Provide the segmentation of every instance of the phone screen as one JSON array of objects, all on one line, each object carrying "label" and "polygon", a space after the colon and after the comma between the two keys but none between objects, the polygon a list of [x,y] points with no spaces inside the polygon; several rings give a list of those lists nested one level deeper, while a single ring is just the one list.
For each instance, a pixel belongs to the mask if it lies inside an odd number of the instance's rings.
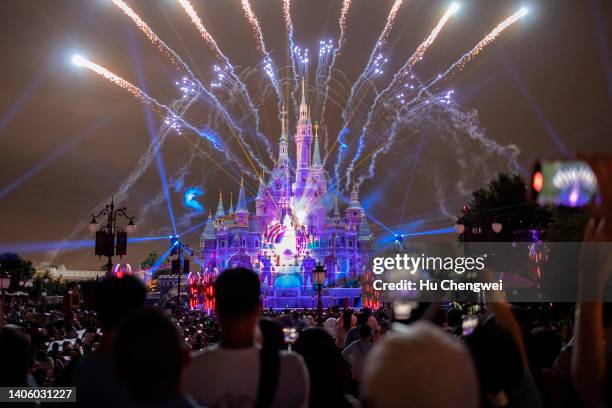
[{"label": "phone screen", "polygon": [[298,335],[297,330],[295,327],[285,327],[287,328],[283,328],[284,341],[289,344],[291,344],[295,342],[297,338]]},{"label": "phone screen", "polygon": [[538,204],[571,207],[581,207],[589,204],[599,197],[599,190],[596,177],[590,166],[586,162],[580,161],[542,161],[536,165],[532,179],[532,189],[535,193]]}]

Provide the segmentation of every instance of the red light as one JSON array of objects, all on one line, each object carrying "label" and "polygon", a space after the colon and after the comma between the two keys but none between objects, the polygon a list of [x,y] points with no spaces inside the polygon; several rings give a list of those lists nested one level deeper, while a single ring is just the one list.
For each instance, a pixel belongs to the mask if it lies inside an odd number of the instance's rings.
[{"label": "red light", "polygon": [[541,192],[544,183],[543,174],[539,171],[535,173],[533,177],[532,184],[533,189],[537,192]]}]

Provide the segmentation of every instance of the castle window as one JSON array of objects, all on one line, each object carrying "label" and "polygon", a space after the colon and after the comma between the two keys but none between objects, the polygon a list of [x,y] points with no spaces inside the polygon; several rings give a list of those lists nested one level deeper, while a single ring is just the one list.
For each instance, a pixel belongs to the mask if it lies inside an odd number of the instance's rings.
[{"label": "castle window", "polygon": [[259,247],[259,241],[257,240],[255,240],[255,246],[256,248]]},{"label": "castle window", "polygon": [[244,238],[242,241],[242,246],[245,247],[246,247],[246,241]]},{"label": "castle window", "polygon": [[223,239],[221,242],[221,248],[225,248],[225,242]]},{"label": "castle window", "polygon": [[353,247],[353,243],[352,240],[349,240],[348,243],[349,248],[352,248]]}]

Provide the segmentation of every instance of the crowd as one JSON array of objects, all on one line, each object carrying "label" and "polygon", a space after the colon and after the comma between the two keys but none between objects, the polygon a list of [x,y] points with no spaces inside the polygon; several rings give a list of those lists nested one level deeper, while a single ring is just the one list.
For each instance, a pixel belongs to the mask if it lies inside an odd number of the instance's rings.
[{"label": "crowd", "polygon": [[[598,299],[612,269],[612,254],[592,252],[582,258],[579,274],[581,301],[575,304],[510,304],[496,291],[481,304],[454,304],[424,303],[404,305],[402,312],[384,308],[374,311],[331,308],[325,312],[323,327],[317,326],[311,310],[263,311],[260,299],[260,282],[255,272],[241,268],[225,270],[215,281],[216,316],[191,311],[177,320],[156,309],[145,307],[146,292],[141,282],[129,276],[104,279],[96,285],[93,311],[72,310],[67,313],[53,310],[40,316],[24,305],[6,313],[6,324],[0,331],[0,386],[77,386],[77,404],[84,407],[386,407],[600,407],[612,404],[610,366],[612,326],[612,308]],[[597,241],[602,230],[589,223],[587,239]]]}]

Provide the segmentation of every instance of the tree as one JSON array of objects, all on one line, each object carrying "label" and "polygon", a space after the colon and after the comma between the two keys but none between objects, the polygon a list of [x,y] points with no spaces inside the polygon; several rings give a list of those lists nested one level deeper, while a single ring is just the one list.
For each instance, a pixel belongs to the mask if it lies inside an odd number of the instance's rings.
[{"label": "tree", "polygon": [[11,283],[8,291],[15,291],[20,289],[19,282],[23,280],[27,280],[32,278],[35,272],[35,269],[32,262],[24,259],[15,253],[8,252],[0,254],[0,271],[8,273],[11,277]]},{"label": "tree", "polygon": [[[473,199],[463,208],[463,214],[457,217],[457,222],[465,226],[464,241],[528,241],[534,238],[530,231],[537,231],[540,239],[549,242],[582,242],[582,235],[588,219],[588,215],[583,208],[548,207],[541,207],[527,198],[527,187],[519,175],[500,173],[488,184],[487,188],[482,188],[472,193]],[[502,231],[498,234],[493,233],[491,225],[495,222],[502,223]],[[471,233],[473,227],[480,227],[482,232],[478,234]]]},{"label": "tree", "polygon": [[[465,232],[463,238],[467,241],[487,241],[491,240],[504,241],[512,241],[517,239],[517,235],[521,232],[535,229],[540,230],[546,226],[550,218],[550,211],[528,200],[526,185],[518,174],[500,173],[488,184],[487,188],[482,188],[472,193],[473,199],[464,207],[462,215],[458,216],[457,222],[465,226]],[[492,233],[492,223],[502,223],[502,231],[498,234]],[[472,228],[480,228],[481,232],[477,234],[472,233]]]},{"label": "tree", "polygon": [[160,257],[156,250],[151,250],[148,255],[146,259],[141,263],[141,269],[148,269],[152,267],[157,261]]}]

